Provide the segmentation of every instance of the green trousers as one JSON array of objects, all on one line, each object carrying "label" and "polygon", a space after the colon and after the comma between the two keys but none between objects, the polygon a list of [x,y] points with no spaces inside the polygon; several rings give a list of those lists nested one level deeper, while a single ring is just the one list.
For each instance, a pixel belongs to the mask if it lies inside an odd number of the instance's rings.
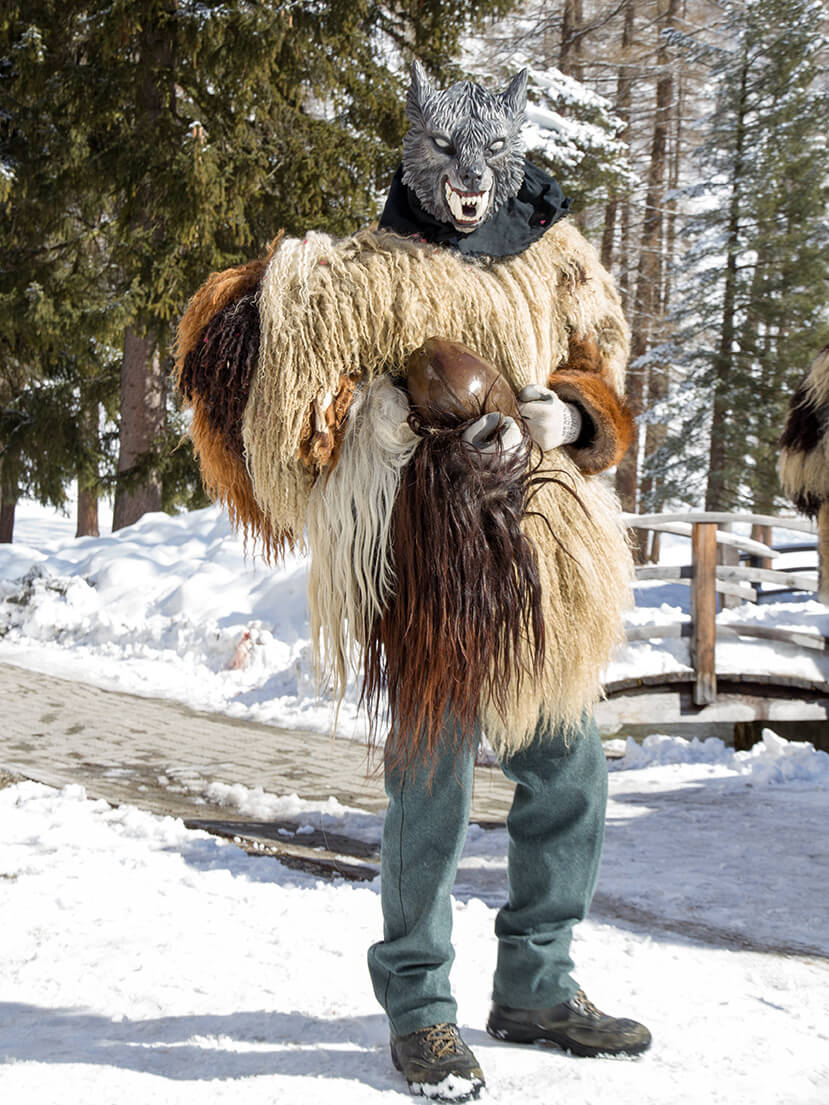
[{"label": "green trousers", "polygon": [[[607,795],[607,767],[595,722],[587,718],[581,730],[567,734],[540,724],[532,745],[502,762],[502,771],[517,785],[507,822],[509,901],[497,914],[495,928],[499,946],[492,994],[497,1003],[516,1008],[545,1008],[565,1000],[576,992],[569,952],[573,925],[586,915],[595,887],[602,849]],[[458,734],[449,726],[431,778],[428,766],[411,771],[386,770],[386,789],[389,801],[382,838],[381,881],[384,939],[369,949],[368,960],[374,990],[395,1034],[404,1035],[433,1024],[457,1020],[448,974],[454,957],[451,941],[451,893],[467,830],[473,778],[474,748],[469,741],[459,750]]]}]

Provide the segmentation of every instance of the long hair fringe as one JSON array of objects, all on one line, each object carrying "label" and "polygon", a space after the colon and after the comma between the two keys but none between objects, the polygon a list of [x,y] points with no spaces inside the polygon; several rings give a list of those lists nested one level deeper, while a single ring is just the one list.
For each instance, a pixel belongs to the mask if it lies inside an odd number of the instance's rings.
[{"label": "long hair fringe", "polygon": [[222,436],[230,450],[241,459],[243,455],[242,421],[252,378],[258,363],[260,339],[259,313],[255,293],[248,293],[228,303],[210,320],[201,337],[184,358],[179,375],[178,386],[185,399],[191,403],[198,396],[213,431]]},{"label": "long hair fringe", "polygon": [[330,686],[338,702],[343,697],[349,676],[360,672],[362,651],[372,627],[387,604],[394,585],[391,532],[392,518],[402,473],[420,440],[407,424],[408,401],[387,377],[358,388],[348,411],[346,429],[335,468],[319,476],[310,494],[307,535],[311,556],[308,594],[315,672],[318,684]]},{"label": "long hair fringe", "polygon": [[476,738],[475,721],[484,702],[499,715],[506,715],[512,692],[520,693],[524,681],[536,678],[544,664],[545,632],[537,549],[522,531],[521,522],[537,481],[548,479],[526,463],[529,446],[506,453],[483,454],[467,446],[461,435],[475,419],[434,409],[409,419],[422,438],[403,476],[392,522],[395,586],[387,604],[373,626],[364,652],[363,695],[375,730],[382,691],[387,693],[390,725],[386,758],[400,768],[432,762],[450,716],[463,740]]}]

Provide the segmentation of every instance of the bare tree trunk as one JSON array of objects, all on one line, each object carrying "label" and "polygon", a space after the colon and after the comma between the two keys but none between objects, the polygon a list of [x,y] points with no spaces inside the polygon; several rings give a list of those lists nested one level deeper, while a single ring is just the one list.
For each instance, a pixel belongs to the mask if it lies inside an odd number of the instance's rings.
[{"label": "bare tree trunk", "polygon": [[619,269],[618,285],[622,308],[626,316],[629,316],[631,304],[630,274],[631,246],[631,207],[629,198],[625,197],[621,202],[620,236],[619,241],[619,255],[622,260]]},{"label": "bare tree trunk", "polygon": [[[90,463],[80,464],[77,474],[78,491],[76,537],[99,536],[98,499],[98,476],[97,461],[93,459]],[[90,456],[97,457],[98,449],[99,417],[99,406],[97,401],[90,399],[82,392],[79,422],[84,444],[89,447]]]},{"label": "bare tree trunk", "polygon": [[156,341],[153,337],[128,329],[125,334],[121,379],[121,395],[118,473],[112,527],[114,531],[137,521],[144,513],[161,510],[161,477],[153,469],[150,460],[165,425],[166,413],[166,379]]},{"label": "bare tree trunk", "polygon": [[[662,258],[663,223],[662,214],[667,141],[673,93],[673,75],[667,50],[663,43],[658,52],[659,75],[656,87],[656,109],[652,139],[632,323],[631,362],[641,358],[650,346],[653,323],[658,305]],[[638,498],[639,432],[637,426],[632,445],[617,469],[616,486],[624,511],[636,512]],[[635,417],[642,413],[646,389],[647,370],[640,366],[629,370],[627,381],[627,401]],[[659,17],[660,29],[667,29],[675,24],[679,0],[666,0]],[[641,546],[634,549],[641,561],[644,552]]]},{"label": "bare tree trunk", "polygon": [[[631,108],[632,78],[630,51],[633,42],[634,30],[635,8],[634,0],[626,0],[624,7],[624,18],[622,35],[615,112],[625,125],[618,138],[622,141],[628,141]],[[615,197],[606,204],[601,249],[601,260],[604,267],[609,270],[612,266],[619,201]]]},{"label": "bare tree trunk", "polygon": [[[676,201],[673,196],[679,181],[681,126],[682,116],[682,92],[681,75],[676,79],[676,93],[669,105],[671,116],[671,146],[668,158],[668,188],[672,195],[665,205],[664,231],[659,256],[659,279],[655,296],[651,346],[665,340],[665,319],[670,305],[673,275],[672,268],[676,239]],[[648,373],[646,405],[649,409],[666,398],[669,390],[669,364],[651,362]],[[642,483],[642,499],[647,510],[656,511],[662,508],[663,500],[661,489],[664,481],[652,469]],[[645,460],[655,456],[665,441],[668,429],[666,424],[650,421],[646,427],[644,456]],[[655,554],[652,546],[650,557],[655,563],[658,558],[658,539]],[[655,530],[653,537],[659,537]]]},{"label": "bare tree trunk", "polygon": [[99,530],[98,495],[96,490],[84,490],[79,485],[78,492],[76,537],[83,537],[88,536],[99,537]]},{"label": "bare tree trunk", "polygon": [[18,488],[12,483],[0,478],[0,544],[12,543],[13,537],[16,504],[18,496]]},{"label": "bare tree trunk", "polygon": [[729,510],[731,504],[726,467],[728,458],[727,435],[730,419],[729,373],[732,366],[735,331],[735,314],[738,271],[737,267],[739,238],[742,218],[741,199],[742,179],[745,160],[745,117],[747,108],[748,58],[744,53],[741,72],[740,95],[735,135],[735,150],[726,243],[727,254],[719,347],[714,363],[715,380],[708,478],[706,492],[705,509],[711,511]]},{"label": "bare tree trunk", "polygon": [[606,203],[604,213],[603,230],[600,251],[600,257],[603,267],[609,271],[613,265],[613,260],[617,215],[619,204],[618,199],[614,197]]},{"label": "bare tree trunk", "polygon": [[[161,478],[151,462],[166,422],[166,381],[159,349],[159,329],[148,320],[134,323],[125,330],[121,376],[118,478],[114,504],[113,531],[134,523],[145,513],[161,509]],[[172,46],[160,23],[149,21],[142,32],[139,62],[143,79],[137,90],[138,113],[149,133],[162,116],[169,92],[160,81],[159,74],[170,73],[173,63]],[[141,187],[134,221],[144,231],[150,229],[154,235],[161,233],[152,220],[152,190],[158,186],[156,181],[143,181]],[[164,0],[162,5],[171,15],[175,10],[175,0]]]},{"label": "bare tree trunk", "polygon": [[564,0],[562,15],[562,24],[561,43],[558,68],[564,73],[579,81],[583,79],[582,45],[583,9],[582,0]]},{"label": "bare tree trunk", "polygon": [[[680,170],[682,164],[684,135],[682,124],[685,99],[685,88],[681,68],[676,77],[676,93],[673,114],[674,118],[673,139],[669,171],[669,187],[670,197],[666,204],[666,246],[665,251],[666,261],[663,286],[663,316],[668,312],[672,299],[674,278],[673,265],[676,249],[677,225],[677,206],[676,193],[679,186]],[[687,5],[683,3],[682,17],[685,21]]]}]

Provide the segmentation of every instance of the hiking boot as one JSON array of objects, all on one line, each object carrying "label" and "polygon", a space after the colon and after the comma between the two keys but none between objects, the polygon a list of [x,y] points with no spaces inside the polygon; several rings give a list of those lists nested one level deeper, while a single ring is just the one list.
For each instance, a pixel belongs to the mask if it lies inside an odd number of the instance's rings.
[{"label": "hiking boot", "polygon": [[651,1045],[651,1034],[644,1025],[629,1019],[617,1019],[602,1012],[591,1003],[583,991],[579,991],[567,1001],[547,1009],[517,1009],[493,1004],[487,1025],[487,1032],[496,1039],[517,1043],[553,1044],[576,1055],[591,1057],[599,1055],[636,1055],[646,1050]]},{"label": "hiking boot", "polygon": [[413,1095],[421,1095],[434,1101],[459,1103],[477,1099],[485,1083],[484,1077],[475,1057],[462,1039],[456,1026],[450,1023],[440,1023],[404,1036],[391,1036],[390,1047],[392,1060],[397,1070],[401,1071]]}]

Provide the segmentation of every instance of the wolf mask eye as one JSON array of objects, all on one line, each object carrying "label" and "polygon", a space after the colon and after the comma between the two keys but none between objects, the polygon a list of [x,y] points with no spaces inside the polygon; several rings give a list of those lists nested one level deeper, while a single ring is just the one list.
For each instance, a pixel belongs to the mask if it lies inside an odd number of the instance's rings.
[{"label": "wolf mask eye", "polygon": [[506,140],[503,138],[499,138],[494,141],[488,146],[487,151],[488,154],[493,155],[500,153],[506,148]]},{"label": "wolf mask eye", "polygon": [[453,152],[452,142],[447,138],[441,135],[432,135],[432,141],[436,147],[443,152],[449,153]]}]

